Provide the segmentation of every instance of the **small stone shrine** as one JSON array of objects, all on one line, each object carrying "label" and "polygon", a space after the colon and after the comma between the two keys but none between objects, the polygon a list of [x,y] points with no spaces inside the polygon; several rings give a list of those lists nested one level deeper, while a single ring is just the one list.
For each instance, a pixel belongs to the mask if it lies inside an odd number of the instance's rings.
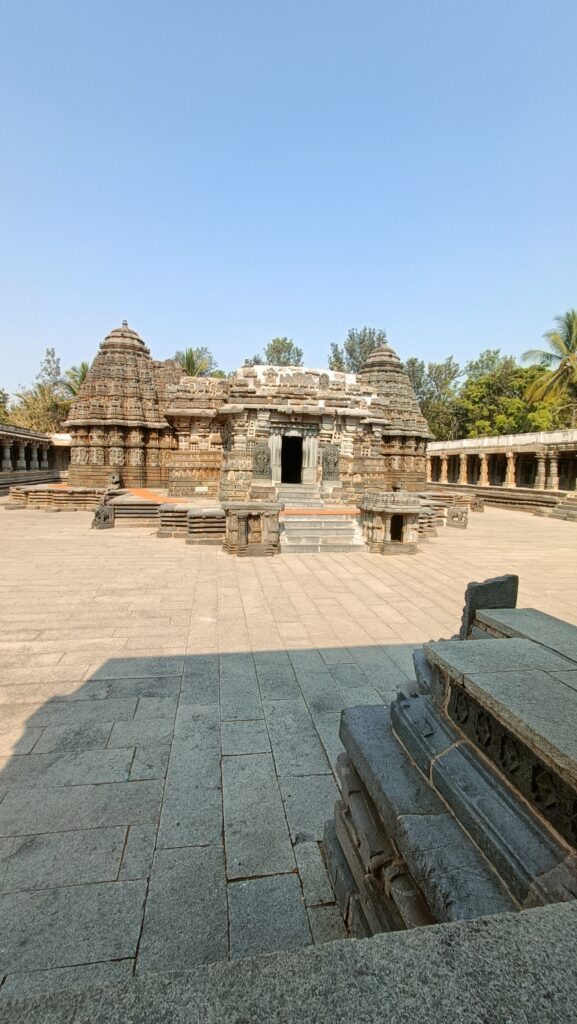
[{"label": "small stone shrine", "polygon": [[224,502],[223,506],[225,517],[225,530],[223,549],[230,554],[241,556],[270,556],[280,554],[279,514],[284,506],[278,503],[256,502]]},{"label": "small stone shrine", "polygon": [[399,489],[390,492],[368,493],[357,503],[361,513],[361,526],[370,552],[383,554],[416,553],[419,536],[420,499],[418,495]]},{"label": "small stone shrine", "polygon": [[350,931],[356,937],[519,910],[577,899],[577,628],[533,609],[515,609],[518,577],[505,577],[469,587],[459,637],[430,643],[414,653],[417,682],[414,694],[400,694],[390,706],[351,707],[342,712],[340,734],[345,749],[336,762],[342,793],[325,831],[325,853],[335,891]]},{"label": "small stone shrine", "polygon": [[319,499],[348,505],[369,490],[389,491],[397,481],[410,492],[424,488],[426,473],[426,444],[430,434],[401,361],[387,344],[375,350],[357,375],[337,371],[247,364],[225,378],[187,377],[173,360],[155,362],[140,336],[124,322],[104,339],[69,414],[67,426],[72,438],[69,487],[105,487],[112,472],[120,475],[122,488],[163,487],[174,497],[205,496],[231,502],[260,498],[275,501],[282,486],[310,488]]}]

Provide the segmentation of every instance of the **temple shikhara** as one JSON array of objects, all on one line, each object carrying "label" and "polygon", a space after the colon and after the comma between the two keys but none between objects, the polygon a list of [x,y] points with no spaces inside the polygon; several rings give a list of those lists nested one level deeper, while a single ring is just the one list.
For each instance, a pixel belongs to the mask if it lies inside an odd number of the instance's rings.
[{"label": "temple shikhara", "polygon": [[231,502],[282,497],[283,487],[299,486],[310,496],[336,504],[355,502],[368,491],[388,492],[397,487],[413,491],[425,487],[428,429],[401,361],[391,348],[383,345],[372,353],[358,374],[304,368],[246,364],[226,378],[187,377],[174,360],[155,361],[140,336],[124,322],[104,339],[66,423],[72,438],[69,486],[105,487],[114,473],[123,487],[162,487],[172,496],[207,496]]}]

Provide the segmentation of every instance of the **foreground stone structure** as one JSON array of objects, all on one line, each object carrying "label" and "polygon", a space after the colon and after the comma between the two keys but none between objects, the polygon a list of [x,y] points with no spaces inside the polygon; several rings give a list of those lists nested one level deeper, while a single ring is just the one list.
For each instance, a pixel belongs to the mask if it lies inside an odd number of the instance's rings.
[{"label": "foreground stone structure", "polygon": [[417,685],[412,695],[399,694],[390,707],[360,706],[346,709],[341,716],[340,735],[346,750],[336,761],[342,795],[325,830],[325,848],[334,889],[351,932],[361,936],[507,912],[577,899],[577,628],[536,610],[500,606],[516,599],[518,577],[506,577],[481,585],[470,585],[459,638],[429,643],[415,657]]},{"label": "foreground stone structure", "polygon": [[67,426],[72,436],[70,486],[105,486],[112,472],[119,473],[124,487],[163,486],[174,496],[206,495],[228,501],[275,500],[281,487],[301,487],[315,498],[348,504],[368,489],[387,490],[399,482],[410,491],[425,485],[425,449],[429,432],[400,359],[389,346],[382,346],[370,355],[359,374],[288,367],[245,365],[226,379],[184,376],[175,361],[155,362],[140,336],[125,323],[105,338],[70,413]]}]

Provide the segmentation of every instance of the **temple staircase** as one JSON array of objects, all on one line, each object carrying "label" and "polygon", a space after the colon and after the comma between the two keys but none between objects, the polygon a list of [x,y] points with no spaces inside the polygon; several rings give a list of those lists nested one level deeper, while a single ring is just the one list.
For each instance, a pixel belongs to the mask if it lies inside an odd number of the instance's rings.
[{"label": "temple staircase", "polygon": [[550,518],[574,522],[577,522],[577,493],[571,492],[564,496],[550,513]]},{"label": "temple staircase", "polygon": [[304,509],[298,512],[281,515],[281,551],[286,554],[295,553],[348,552],[365,550],[366,546],[357,517],[354,513],[345,511],[325,510],[318,508],[309,512]]},{"label": "temple staircase", "polygon": [[317,509],[323,506],[323,501],[318,484],[280,484],[277,488],[278,501],[282,502],[288,508],[292,507],[301,508],[313,508]]}]

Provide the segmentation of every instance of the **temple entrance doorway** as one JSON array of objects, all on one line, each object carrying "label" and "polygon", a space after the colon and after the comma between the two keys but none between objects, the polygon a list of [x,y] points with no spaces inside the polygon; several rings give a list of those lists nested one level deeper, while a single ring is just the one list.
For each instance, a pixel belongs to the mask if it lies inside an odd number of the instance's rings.
[{"label": "temple entrance doorway", "polygon": [[403,536],[403,516],[399,514],[393,514],[391,517],[391,542],[402,542]]},{"label": "temple entrance doorway", "polygon": [[294,436],[282,436],[281,463],[281,483],[300,484],[302,480],[303,442],[302,437]]}]

